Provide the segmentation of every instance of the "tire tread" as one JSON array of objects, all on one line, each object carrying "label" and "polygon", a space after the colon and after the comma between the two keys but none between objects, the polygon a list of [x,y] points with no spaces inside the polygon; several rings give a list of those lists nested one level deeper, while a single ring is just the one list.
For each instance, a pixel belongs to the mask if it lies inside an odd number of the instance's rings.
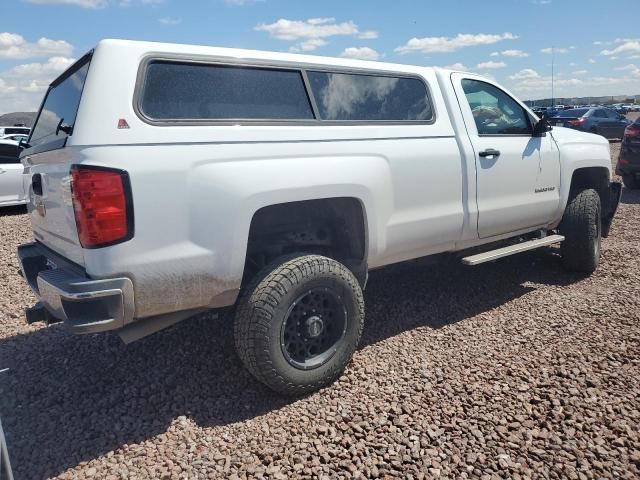
[{"label": "tire tread", "polygon": [[269,332],[275,309],[288,291],[303,282],[305,278],[315,274],[327,274],[340,277],[354,293],[357,305],[359,321],[355,346],[359,343],[363,331],[364,303],[361,289],[353,273],[337,261],[318,255],[297,255],[293,254],[278,259],[266,267],[252,279],[241,294],[238,302],[234,324],[234,334],[236,350],[243,364],[255,378],[280,393],[291,395],[299,395],[316,390],[331,383],[340,376],[347,362],[336,361],[323,377],[314,382],[303,384],[295,384],[282,376],[271,360],[268,349],[269,341]]},{"label": "tire tread", "polygon": [[600,197],[594,189],[584,189],[573,194],[569,201],[560,225],[560,231],[565,237],[565,241],[560,245],[564,264],[567,269],[578,272],[591,273],[595,270],[599,262],[599,258],[594,255],[593,242],[599,241],[596,222],[601,222],[601,213]]}]

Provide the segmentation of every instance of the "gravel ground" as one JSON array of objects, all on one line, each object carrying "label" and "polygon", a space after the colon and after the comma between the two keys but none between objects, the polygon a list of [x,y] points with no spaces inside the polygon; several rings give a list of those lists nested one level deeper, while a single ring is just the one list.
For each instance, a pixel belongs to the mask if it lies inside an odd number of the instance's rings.
[{"label": "gravel ground", "polygon": [[31,237],[26,217],[20,210],[0,213],[0,371],[0,409],[17,478],[202,478],[287,477],[524,478],[638,478],[640,474],[640,193],[626,191],[609,239],[603,242],[603,262],[594,276],[584,278],[562,272],[556,247],[468,268],[451,259],[434,265],[423,261],[410,262],[373,272],[366,292],[367,320],[362,345],[345,374],[335,385],[300,400],[280,399],[252,379],[242,368],[233,351],[229,317],[198,317],[125,347],[114,334],[71,337],[60,327],[26,326],[21,310],[34,300],[16,271],[15,246]]}]

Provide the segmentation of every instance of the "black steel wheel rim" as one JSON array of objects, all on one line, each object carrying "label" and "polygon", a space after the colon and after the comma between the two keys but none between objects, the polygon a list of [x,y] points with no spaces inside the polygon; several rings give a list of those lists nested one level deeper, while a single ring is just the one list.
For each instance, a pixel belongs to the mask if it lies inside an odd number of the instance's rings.
[{"label": "black steel wheel rim", "polygon": [[344,337],[347,327],[347,312],[342,298],[330,288],[315,288],[309,290],[300,296],[291,304],[281,328],[281,347],[285,358],[289,364],[297,368],[305,370],[317,368],[327,362],[336,352],[340,343]]}]

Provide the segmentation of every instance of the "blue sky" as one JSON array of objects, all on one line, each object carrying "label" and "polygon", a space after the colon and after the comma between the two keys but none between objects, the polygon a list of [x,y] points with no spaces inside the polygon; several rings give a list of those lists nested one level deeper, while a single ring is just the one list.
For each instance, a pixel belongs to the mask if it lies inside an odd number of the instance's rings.
[{"label": "blue sky", "polygon": [[348,56],[381,61],[462,68],[492,77],[524,99],[550,97],[551,47],[555,46],[556,96],[640,94],[640,34],[638,30],[637,0],[598,2],[587,0],[452,0],[441,2],[410,0],[325,0],[321,1],[293,0],[0,0],[2,4],[0,23],[0,112],[36,109],[48,83],[83,53],[103,38],[121,38],[297,52],[331,56]]}]

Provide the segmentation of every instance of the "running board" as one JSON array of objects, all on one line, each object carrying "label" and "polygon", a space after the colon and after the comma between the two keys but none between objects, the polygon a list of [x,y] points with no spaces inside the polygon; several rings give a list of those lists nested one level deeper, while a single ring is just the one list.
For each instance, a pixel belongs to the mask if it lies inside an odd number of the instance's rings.
[{"label": "running board", "polygon": [[463,264],[472,266],[491,261],[508,256],[546,246],[564,241],[565,237],[561,235],[551,235],[545,237],[524,242],[501,248],[466,257],[461,260]]}]

